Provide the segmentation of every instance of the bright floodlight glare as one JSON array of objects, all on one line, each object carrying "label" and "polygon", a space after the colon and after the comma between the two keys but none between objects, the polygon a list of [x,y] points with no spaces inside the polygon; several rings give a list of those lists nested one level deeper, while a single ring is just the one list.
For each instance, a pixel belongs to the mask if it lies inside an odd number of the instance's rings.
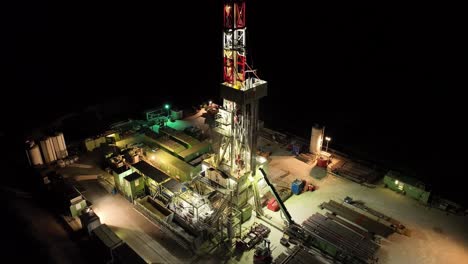
[{"label": "bright floodlight glare", "polygon": [[332,139],[329,137],[325,137],[326,142],[327,141],[330,141]]},{"label": "bright floodlight glare", "polygon": [[209,102],[209,105],[213,104],[212,103],[211,99]]},{"label": "bright floodlight glare", "polygon": [[165,109],[169,109],[170,105],[169,107],[169,104],[165,104],[164,107]]}]

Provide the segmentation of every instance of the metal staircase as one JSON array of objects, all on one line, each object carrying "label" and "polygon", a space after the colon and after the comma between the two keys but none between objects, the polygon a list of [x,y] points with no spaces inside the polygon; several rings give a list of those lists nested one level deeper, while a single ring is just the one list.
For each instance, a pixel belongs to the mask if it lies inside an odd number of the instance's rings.
[{"label": "metal staircase", "polygon": [[224,199],[222,203],[221,204],[212,215],[208,220],[207,222],[209,223],[213,223],[217,221],[221,214],[227,207],[229,205],[230,201],[229,199]]}]

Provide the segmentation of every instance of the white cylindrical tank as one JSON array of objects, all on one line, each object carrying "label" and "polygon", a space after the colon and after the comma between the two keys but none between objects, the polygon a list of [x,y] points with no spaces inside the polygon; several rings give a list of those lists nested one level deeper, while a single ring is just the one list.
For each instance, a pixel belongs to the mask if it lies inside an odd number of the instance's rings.
[{"label": "white cylindrical tank", "polygon": [[62,132],[58,132],[60,133],[56,133],[54,139],[54,148],[56,149],[57,157],[62,159],[67,157],[68,155],[68,154],[65,141],[64,138],[64,136]]},{"label": "white cylindrical tank", "polygon": [[61,153],[61,149],[60,144],[61,144],[61,140],[59,136],[53,136],[51,138],[53,145],[55,153],[57,157],[57,159],[62,159],[64,158]]},{"label": "white cylindrical tank", "polygon": [[40,145],[44,159],[45,163],[50,163],[56,160],[57,160],[57,158],[53,144],[52,139],[49,137],[48,137],[40,141]]},{"label": "white cylindrical tank", "polygon": [[314,125],[312,128],[311,138],[310,143],[310,152],[314,154],[320,154],[322,148],[323,138],[323,127],[322,127],[318,125]]},{"label": "white cylindrical tank", "polygon": [[41,165],[43,164],[43,160],[41,154],[39,146],[37,145],[32,141],[33,142],[27,142],[27,146],[26,153],[28,157],[29,163],[32,166],[36,166]]}]

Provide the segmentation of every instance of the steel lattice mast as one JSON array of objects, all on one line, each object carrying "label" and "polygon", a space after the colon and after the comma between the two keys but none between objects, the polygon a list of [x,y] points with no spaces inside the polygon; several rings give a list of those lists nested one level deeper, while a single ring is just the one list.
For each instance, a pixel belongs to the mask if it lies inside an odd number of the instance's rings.
[{"label": "steel lattice mast", "polygon": [[223,11],[223,74],[224,81],[221,85],[221,96],[223,100],[223,106],[216,118],[216,131],[222,135],[220,147],[215,159],[215,167],[229,175],[237,184],[233,194],[237,201],[237,205],[241,206],[247,202],[246,198],[250,196],[251,188],[243,187],[250,185],[246,183],[247,177],[255,174],[256,164],[255,158],[258,123],[258,105],[259,99],[267,95],[267,83],[257,77],[255,71],[248,66],[246,58],[246,5],[245,0],[225,0]]}]

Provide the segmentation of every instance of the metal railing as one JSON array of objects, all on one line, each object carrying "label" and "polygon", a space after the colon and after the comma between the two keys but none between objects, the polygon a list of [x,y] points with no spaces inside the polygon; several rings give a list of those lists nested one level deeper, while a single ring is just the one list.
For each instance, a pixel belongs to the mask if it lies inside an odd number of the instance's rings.
[{"label": "metal railing", "polygon": [[183,247],[188,250],[193,250],[193,239],[184,235],[180,231],[175,229],[171,224],[164,221],[155,216],[151,211],[146,208],[136,200],[134,204],[134,208],[152,223],[159,227],[162,231],[168,235],[177,243]]}]

